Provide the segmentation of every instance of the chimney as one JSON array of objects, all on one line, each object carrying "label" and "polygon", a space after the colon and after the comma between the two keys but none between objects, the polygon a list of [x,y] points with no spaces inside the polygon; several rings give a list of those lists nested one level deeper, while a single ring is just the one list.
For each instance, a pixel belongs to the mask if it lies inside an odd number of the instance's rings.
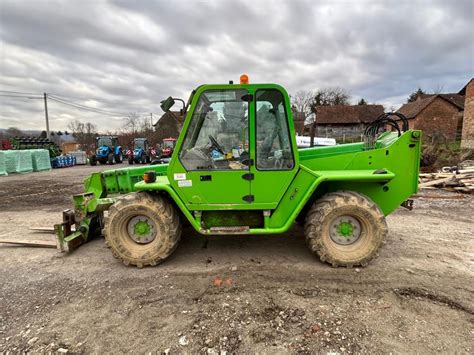
[{"label": "chimney", "polygon": [[462,131],[461,148],[470,149],[474,149],[474,77],[468,83],[464,89],[460,91],[465,91],[465,96],[464,111]]}]

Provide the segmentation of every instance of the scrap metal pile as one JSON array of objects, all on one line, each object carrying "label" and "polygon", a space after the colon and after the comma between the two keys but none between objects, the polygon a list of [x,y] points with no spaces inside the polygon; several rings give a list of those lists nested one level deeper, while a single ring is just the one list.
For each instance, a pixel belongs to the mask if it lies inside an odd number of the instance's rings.
[{"label": "scrap metal pile", "polygon": [[471,194],[474,193],[474,160],[467,160],[455,166],[451,167],[443,167],[442,171],[438,173],[423,173],[419,174],[420,182],[419,187],[426,189],[436,189],[438,188],[449,191],[467,193]]}]

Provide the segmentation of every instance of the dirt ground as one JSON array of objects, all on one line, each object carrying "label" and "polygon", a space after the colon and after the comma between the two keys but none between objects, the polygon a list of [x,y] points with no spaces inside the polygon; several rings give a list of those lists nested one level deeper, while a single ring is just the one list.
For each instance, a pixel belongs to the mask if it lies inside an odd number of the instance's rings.
[{"label": "dirt ground", "polygon": [[[56,250],[0,245],[0,353],[38,352],[101,353],[281,353],[472,353],[474,349],[474,288],[473,197],[427,190],[419,193],[431,197],[416,198],[414,211],[400,209],[388,217],[389,237],[379,256],[366,268],[355,269],[335,268],[322,263],[306,249],[302,229],[297,226],[283,235],[261,236],[202,236],[185,228],[181,244],[169,260],[157,267],[141,269],[125,266],[113,258],[102,239],[96,239],[68,255],[60,254]],[[102,167],[76,167],[49,172],[0,177],[0,238],[45,239],[49,236],[28,231],[28,227],[48,227],[61,220],[61,210],[71,206],[70,195],[82,191],[81,180],[91,172]]]}]

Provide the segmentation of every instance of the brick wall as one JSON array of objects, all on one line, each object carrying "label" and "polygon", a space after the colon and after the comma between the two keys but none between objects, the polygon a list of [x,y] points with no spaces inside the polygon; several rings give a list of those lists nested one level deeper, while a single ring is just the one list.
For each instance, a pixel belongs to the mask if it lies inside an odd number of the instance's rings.
[{"label": "brick wall", "polygon": [[435,136],[443,135],[447,141],[455,141],[457,136],[460,117],[458,108],[440,97],[438,97],[415,117],[413,125],[415,129],[422,129],[425,140]]},{"label": "brick wall", "polygon": [[466,88],[465,101],[464,114],[462,130],[462,136],[461,147],[464,148],[474,149],[474,80],[471,79]]}]

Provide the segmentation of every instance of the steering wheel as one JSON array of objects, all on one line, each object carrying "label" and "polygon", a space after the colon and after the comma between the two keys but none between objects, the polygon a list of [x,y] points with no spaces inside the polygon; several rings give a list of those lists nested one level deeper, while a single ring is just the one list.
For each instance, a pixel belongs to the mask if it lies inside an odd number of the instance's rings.
[{"label": "steering wheel", "polygon": [[225,155],[225,154],[222,148],[215,138],[211,135],[208,136],[208,137],[211,142],[211,147],[215,148],[217,151],[223,155]]}]

